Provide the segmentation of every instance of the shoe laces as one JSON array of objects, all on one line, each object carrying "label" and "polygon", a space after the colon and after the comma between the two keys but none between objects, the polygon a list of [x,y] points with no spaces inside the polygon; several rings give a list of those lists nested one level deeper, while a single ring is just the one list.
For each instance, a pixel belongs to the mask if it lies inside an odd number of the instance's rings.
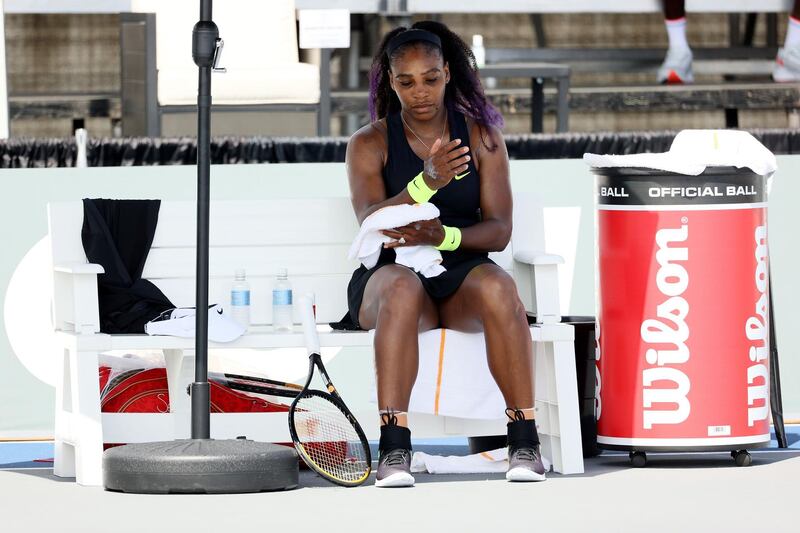
[{"label": "shoe laces", "polygon": [[400,448],[387,452],[384,458],[384,464],[388,466],[395,466],[404,464],[406,461],[408,453],[408,450]]},{"label": "shoe laces", "polygon": [[512,422],[526,420],[523,410],[518,408],[506,408],[505,413]]},{"label": "shoe laces", "polygon": [[521,460],[535,462],[537,459],[536,454],[536,450],[533,448],[522,447],[517,449],[513,452],[517,458]]}]

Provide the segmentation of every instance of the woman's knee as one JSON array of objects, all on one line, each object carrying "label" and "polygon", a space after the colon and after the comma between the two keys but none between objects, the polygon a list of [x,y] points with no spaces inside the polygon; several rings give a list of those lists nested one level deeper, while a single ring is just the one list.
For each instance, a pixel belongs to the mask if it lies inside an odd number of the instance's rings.
[{"label": "woman's knee", "polygon": [[481,278],[478,292],[481,302],[481,307],[484,311],[484,315],[487,313],[496,315],[509,316],[524,315],[525,311],[517,291],[516,285],[512,277],[504,271],[493,270]]},{"label": "woman's knee", "polygon": [[416,311],[417,313],[421,312],[423,306],[425,291],[420,281],[417,276],[410,272],[407,273],[403,272],[397,274],[386,280],[379,296],[379,314],[400,312],[406,314],[412,314]]}]

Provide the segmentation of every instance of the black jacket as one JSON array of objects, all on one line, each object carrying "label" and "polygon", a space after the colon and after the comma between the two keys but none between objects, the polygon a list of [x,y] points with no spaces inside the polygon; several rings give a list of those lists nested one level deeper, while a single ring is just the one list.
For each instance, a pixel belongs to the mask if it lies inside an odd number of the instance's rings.
[{"label": "black jacket", "polygon": [[130,200],[84,199],[84,220],[81,235],[85,252],[89,262],[102,265],[106,272],[98,276],[98,292],[101,333],[144,333],[144,325],[162,312],[175,306],[154,284],[141,278],[142,273],[153,239],[158,220],[160,200]]}]

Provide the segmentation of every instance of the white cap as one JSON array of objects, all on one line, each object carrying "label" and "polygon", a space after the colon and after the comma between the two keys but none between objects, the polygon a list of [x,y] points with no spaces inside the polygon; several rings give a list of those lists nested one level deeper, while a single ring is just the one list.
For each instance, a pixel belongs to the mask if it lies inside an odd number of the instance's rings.
[{"label": "white cap", "polygon": [[[195,308],[176,308],[164,312],[158,317],[145,324],[145,332],[149,335],[166,335],[187,338],[195,338]],[[225,313],[223,307],[217,304],[213,304],[208,308],[208,338],[215,342],[230,342],[241,336],[245,332],[245,328],[239,324]]]},{"label": "white cap", "polygon": [[483,42],[483,38],[482,34],[474,34],[472,37],[472,46],[475,47],[481,47],[485,44]]}]

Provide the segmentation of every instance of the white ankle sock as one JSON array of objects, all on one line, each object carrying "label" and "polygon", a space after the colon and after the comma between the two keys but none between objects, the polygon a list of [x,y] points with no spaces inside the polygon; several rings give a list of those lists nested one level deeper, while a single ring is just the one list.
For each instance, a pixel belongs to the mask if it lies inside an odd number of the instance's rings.
[{"label": "white ankle sock", "polygon": [[793,18],[795,17],[790,16],[789,19],[784,46],[784,48],[788,48],[792,46],[797,46],[800,42],[800,20]]},{"label": "white ankle sock", "polygon": [[688,49],[689,47],[686,35],[686,31],[687,21],[685,17],[673,20],[665,20],[665,25],[667,30],[670,49]]}]

